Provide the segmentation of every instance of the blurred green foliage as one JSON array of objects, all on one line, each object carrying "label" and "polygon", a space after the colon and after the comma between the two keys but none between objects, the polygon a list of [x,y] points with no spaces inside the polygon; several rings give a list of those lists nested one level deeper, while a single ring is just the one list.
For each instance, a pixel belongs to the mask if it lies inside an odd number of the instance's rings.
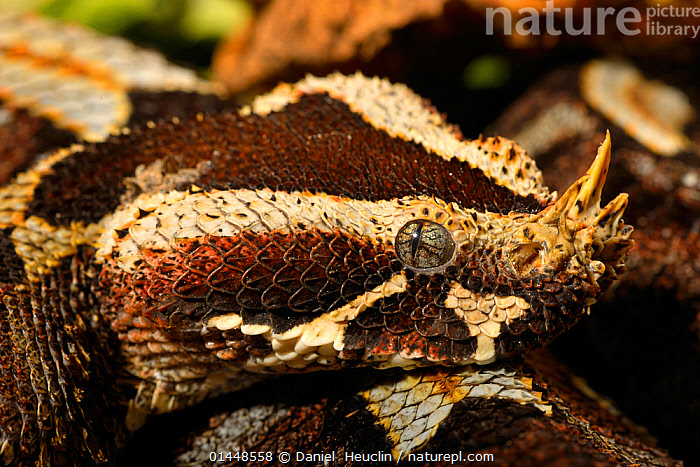
[{"label": "blurred green foliage", "polygon": [[105,0],[101,1],[85,0],[56,0],[45,3],[38,11],[59,19],[78,22],[110,35],[117,35],[124,32],[129,26],[137,22],[157,20],[157,6],[158,0]]},{"label": "blurred green foliage", "polygon": [[239,28],[243,27],[253,14],[248,4],[242,1],[228,0],[189,0],[186,4],[185,12],[180,22],[183,35],[192,40],[218,39]]},{"label": "blurred green foliage", "polygon": [[501,87],[509,80],[511,73],[511,69],[508,61],[504,56],[489,54],[478,56],[471,60],[466,66],[463,73],[463,82],[465,87],[472,90],[493,89]]},{"label": "blurred green foliage", "polygon": [[121,35],[137,43],[148,45],[164,52],[172,59],[187,62],[200,68],[208,66],[214,46],[223,37],[234,32],[245,25],[252,15],[252,9],[246,0],[0,0],[0,10],[11,11],[33,11],[62,20],[75,21],[109,35]]}]

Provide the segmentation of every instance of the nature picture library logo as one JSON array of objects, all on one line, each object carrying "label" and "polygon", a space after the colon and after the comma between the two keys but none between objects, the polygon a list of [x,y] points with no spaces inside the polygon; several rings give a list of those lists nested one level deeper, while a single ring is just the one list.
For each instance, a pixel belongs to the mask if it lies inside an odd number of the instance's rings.
[{"label": "nature picture library logo", "polygon": [[[539,35],[543,34],[556,35],[566,34],[574,36],[583,35],[606,35],[606,27],[616,27],[618,31],[625,35],[632,36],[640,34],[651,36],[671,35],[676,36],[685,36],[695,39],[700,34],[700,6],[687,6],[681,7],[668,4],[660,4],[639,8],[630,6],[622,8],[606,7],[561,8],[554,5],[554,0],[549,0],[541,10],[533,7],[519,8],[514,22],[513,16],[515,12],[505,7],[486,8],[486,35],[494,35],[494,21],[502,21],[504,35],[512,35],[514,30],[517,35]],[[698,24],[679,24],[693,22]]]}]

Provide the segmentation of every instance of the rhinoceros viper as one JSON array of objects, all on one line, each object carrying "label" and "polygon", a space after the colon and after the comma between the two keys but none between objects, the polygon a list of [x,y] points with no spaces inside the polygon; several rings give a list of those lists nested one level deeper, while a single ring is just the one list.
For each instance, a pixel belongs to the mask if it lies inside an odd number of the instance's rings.
[{"label": "rhinoceros viper", "polygon": [[183,100],[215,97],[216,87],[127,43],[37,17],[0,17],[0,96],[7,122],[22,116],[74,134],[81,143],[39,155],[34,165],[0,190],[1,324],[0,385],[0,457],[6,464],[31,465],[111,463],[127,432],[138,428],[149,414],[169,412],[254,385],[275,375],[357,367],[387,368],[388,382],[370,383],[358,394],[397,456],[417,452],[429,443],[458,402],[466,399],[502,400],[550,415],[558,409],[516,364],[498,363],[543,346],[575,323],[623,271],[632,229],[621,220],[628,199],[623,193],[601,208],[600,198],[611,154],[609,137],[602,144],[590,169],[559,198],[547,190],[533,161],[515,142],[496,137],[467,140],[409,88],[360,75],[309,77],[293,85],[283,85],[236,111],[207,113],[192,103],[184,116],[123,127],[137,107],[135,91],[176,93]]}]

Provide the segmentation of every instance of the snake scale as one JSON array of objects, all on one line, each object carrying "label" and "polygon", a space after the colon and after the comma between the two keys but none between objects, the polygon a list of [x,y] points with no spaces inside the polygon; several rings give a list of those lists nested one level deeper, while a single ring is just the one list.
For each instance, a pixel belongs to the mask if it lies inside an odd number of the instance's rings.
[{"label": "snake scale", "polygon": [[[340,455],[362,441],[397,456],[421,451],[439,436],[444,424],[460,418],[533,419],[532,430],[558,423],[587,425],[551,388],[564,385],[530,370],[540,356],[520,358],[525,352],[540,348],[574,324],[623,271],[633,229],[622,220],[628,197],[623,193],[601,208],[600,198],[611,156],[609,136],[603,141],[588,171],[559,197],[547,190],[534,163],[516,143],[499,137],[467,140],[409,88],[360,75],[313,77],[277,89],[232,112],[218,96],[216,87],[127,43],[36,17],[0,17],[0,95],[4,128],[11,127],[9,148],[18,150],[40,130],[80,144],[40,153],[33,165],[0,190],[0,328],[0,459],[12,465],[81,465],[114,463],[117,447],[152,414],[172,412],[230,392],[241,400],[281,387],[288,397],[309,398],[324,381],[356,391],[333,408],[355,428],[337,426],[333,434],[347,433],[341,445],[325,429],[324,448]],[[238,415],[239,440],[229,437],[230,446],[250,447],[256,423],[270,440],[292,442],[293,434],[272,434],[281,414],[265,405]],[[619,463],[650,459],[638,443],[604,430],[585,441],[606,448]],[[324,412],[319,404],[299,408],[296,429]],[[172,115],[162,121],[148,115]]]}]

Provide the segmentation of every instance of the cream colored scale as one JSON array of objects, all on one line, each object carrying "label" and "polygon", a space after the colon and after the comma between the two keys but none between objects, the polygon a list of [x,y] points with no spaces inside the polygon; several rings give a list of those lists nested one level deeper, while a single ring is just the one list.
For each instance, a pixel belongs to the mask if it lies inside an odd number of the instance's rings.
[{"label": "cream colored scale", "polygon": [[123,126],[131,115],[131,107],[127,93],[134,89],[165,91],[178,90],[209,94],[220,91],[218,87],[197,77],[194,72],[168,63],[161,54],[141,49],[123,39],[104,36],[86,28],[63,24],[39,16],[0,14],[0,98],[8,106],[28,109],[31,114],[49,119],[58,127],[70,130],[86,141],[100,141]]}]

